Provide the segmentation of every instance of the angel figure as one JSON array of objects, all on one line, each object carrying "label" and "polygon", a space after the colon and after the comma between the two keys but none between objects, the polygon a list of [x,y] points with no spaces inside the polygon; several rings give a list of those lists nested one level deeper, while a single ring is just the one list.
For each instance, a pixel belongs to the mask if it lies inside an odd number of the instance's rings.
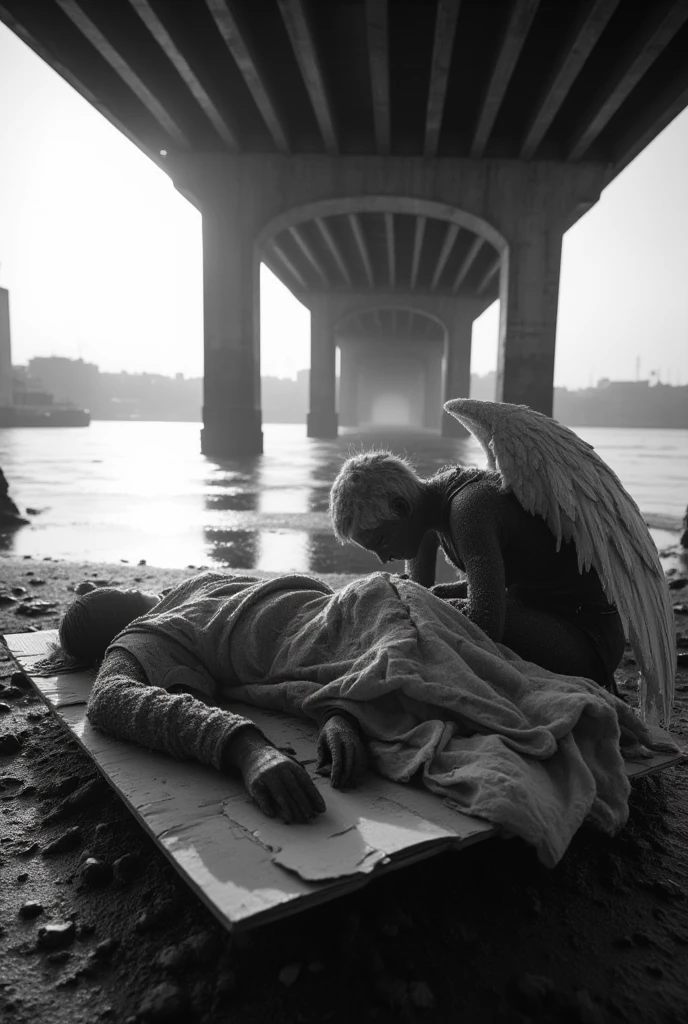
[{"label": "angel figure", "polygon": [[[614,672],[622,659],[626,633],[640,666],[641,715],[650,723],[669,722],[676,663],[674,622],[669,592],[656,548],[637,506],[614,473],[587,442],[556,421],[525,406],[455,398],[443,407],[478,438],[489,460],[487,470],[458,466],[442,469],[430,478],[420,478],[406,459],[377,449],[352,456],[344,463],[330,490],[330,513],[337,538],[373,551],[383,563],[403,558],[409,577],[455,604],[494,641],[505,644],[523,658],[555,672],[589,678],[615,693]],[[464,577],[455,583],[434,585],[438,546]]]}]

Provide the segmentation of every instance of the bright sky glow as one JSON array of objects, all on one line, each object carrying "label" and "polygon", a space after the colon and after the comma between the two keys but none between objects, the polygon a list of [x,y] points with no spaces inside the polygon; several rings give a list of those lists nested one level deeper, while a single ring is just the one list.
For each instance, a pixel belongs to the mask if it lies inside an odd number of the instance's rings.
[{"label": "bright sky glow", "polygon": [[[167,177],[4,26],[0,27],[0,284],[10,289],[14,363],[20,364],[37,355],[80,357],[110,371],[202,374],[202,295],[200,214],[175,191]],[[567,233],[564,242],[555,376],[556,384],[580,388],[601,377],[634,378],[639,357],[641,378],[656,369],[664,382],[688,383],[688,189],[688,112],[684,112],[605,192],[599,203]],[[309,314],[264,266],[261,273],[262,373],[289,377],[309,364]],[[474,331],[472,370],[482,374],[496,366],[497,303],[477,321]]]}]

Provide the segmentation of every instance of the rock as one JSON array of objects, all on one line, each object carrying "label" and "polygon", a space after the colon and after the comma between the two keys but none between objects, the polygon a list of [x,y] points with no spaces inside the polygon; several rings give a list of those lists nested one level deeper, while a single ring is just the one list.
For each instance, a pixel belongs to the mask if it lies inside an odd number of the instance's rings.
[{"label": "rock", "polygon": [[18,597],[27,594],[27,590],[23,586],[17,585],[11,588],[11,592],[13,595]]},{"label": "rock", "polygon": [[279,982],[286,987],[291,987],[300,975],[301,969],[301,963],[291,963],[281,969],[278,975]]},{"label": "rock", "polygon": [[427,1009],[432,1008],[435,1004],[435,998],[431,989],[424,981],[412,982],[409,987],[409,996],[414,1006],[420,1009]]},{"label": "rock", "polygon": [[66,962],[71,959],[72,955],[70,951],[64,949],[52,953],[48,955],[47,959],[50,963],[57,964],[61,964]]},{"label": "rock", "polygon": [[147,564],[147,563],[146,559],[140,559],[137,564],[140,566],[143,566]]},{"label": "rock", "polygon": [[18,912],[19,916],[27,920],[33,919],[43,913],[43,905],[36,901],[26,901],[20,908]]},{"label": "rock", "polygon": [[82,840],[82,835],[81,830],[77,825],[68,830],[49,844],[47,844],[43,850],[43,856],[45,857],[71,851],[79,846]]},{"label": "rock", "polygon": [[177,986],[167,983],[163,983],[153,988],[147,995],[139,1007],[138,1013],[145,1021],[157,1022],[177,1021],[189,1012],[188,1000],[183,990]]},{"label": "rock", "polygon": [[101,778],[96,778],[85,783],[74,792],[66,797],[56,809],[43,820],[45,824],[62,819],[80,811],[102,799],[103,795],[107,792],[107,786]]},{"label": "rock", "polygon": [[98,888],[106,886],[112,881],[113,875],[113,871],[111,866],[105,862],[93,857],[88,857],[85,861],[81,870],[81,878],[85,885],[94,888]]},{"label": "rock", "polygon": [[8,704],[4,702],[0,702],[0,714],[7,714],[11,713],[12,709]]},{"label": "rock", "polygon": [[24,601],[15,608],[15,614],[31,617],[35,617],[53,612],[57,608],[57,603],[53,601],[31,601],[33,602]]},{"label": "rock", "polygon": [[8,756],[16,753],[22,748],[22,742],[18,736],[12,733],[6,733],[0,736],[0,756]]},{"label": "rock", "polygon": [[95,958],[101,960],[108,960],[114,953],[119,945],[118,939],[108,937],[97,944],[92,955]]},{"label": "rock", "polygon": [[16,598],[10,594],[4,593],[0,593],[0,606],[6,606],[11,604],[16,603]]},{"label": "rock", "polygon": [[38,932],[38,946],[44,949],[60,949],[70,945],[74,940],[76,932],[74,921],[51,923],[40,928]]},{"label": "rock", "polygon": [[531,974],[523,974],[516,980],[515,987],[520,1004],[527,1010],[539,1008],[545,1000],[555,992],[555,984],[550,977]]},{"label": "rock", "polygon": [[42,586],[46,585],[47,581],[42,578],[34,577],[29,581],[31,586]]},{"label": "rock", "polygon": [[30,877],[28,872],[23,872],[17,875],[17,881],[21,884],[25,883]]},{"label": "rock", "polygon": [[670,590],[675,590],[681,589],[688,585],[688,577],[684,576],[676,576],[668,580],[668,586]]},{"label": "rock", "polygon": [[[40,847],[38,842],[33,842],[32,844],[20,851],[17,855],[23,859],[28,859],[36,855],[40,851]],[[26,790],[23,791],[25,794]],[[27,789],[30,787],[26,787]]]}]

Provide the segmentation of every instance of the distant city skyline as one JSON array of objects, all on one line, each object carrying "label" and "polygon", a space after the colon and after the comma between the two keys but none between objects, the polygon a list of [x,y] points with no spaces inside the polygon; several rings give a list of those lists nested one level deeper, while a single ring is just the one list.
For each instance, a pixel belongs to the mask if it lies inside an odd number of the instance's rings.
[{"label": "distant city skyline", "polygon": [[[200,214],[172,187],[171,180],[4,26],[0,24],[0,284],[10,289],[14,363],[25,363],[34,356],[60,355],[96,363],[105,372],[145,372],[202,376],[202,255]],[[564,237],[554,384],[576,390],[605,377],[630,380],[656,373],[664,383],[686,383],[688,372],[688,112],[683,112],[604,192],[600,201]],[[292,377],[309,363],[309,313],[263,265],[261,269],[261,371],[264,376]],[[475,324],[471,371],[483,375],[496,367],[498,310],[497,302]]]}]

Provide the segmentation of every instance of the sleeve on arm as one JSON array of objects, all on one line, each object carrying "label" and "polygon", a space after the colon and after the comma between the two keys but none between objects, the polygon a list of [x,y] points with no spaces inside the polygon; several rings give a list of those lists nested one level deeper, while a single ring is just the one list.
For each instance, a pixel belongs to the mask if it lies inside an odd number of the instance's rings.
[{"label": "sleeve on arm", "polygon": [[495,642],[501,642],[504,629],[506,609],[506,593],[505,570],[498,529],[498,520],[492,494],[479,484],[460,493],[453,503],[451,513],[451,525],[452,537],[465,567],[467,582],[468,603],[463,610],[467,617],[478,626]]},{"label": "sleeve on arm", "polygon": [[209,706],[189,694],[173,694],[160,687],[149,684],[141,666],[134,656],[119,648],[113,648],[107,653],[95,680],[87,708],[87,716],[91,724],[109,734],[184,759],[195,759],[221,770],[223,754],[228,743],[238,730],[246,727],[257,728],[250,720],[226,710]]}]

